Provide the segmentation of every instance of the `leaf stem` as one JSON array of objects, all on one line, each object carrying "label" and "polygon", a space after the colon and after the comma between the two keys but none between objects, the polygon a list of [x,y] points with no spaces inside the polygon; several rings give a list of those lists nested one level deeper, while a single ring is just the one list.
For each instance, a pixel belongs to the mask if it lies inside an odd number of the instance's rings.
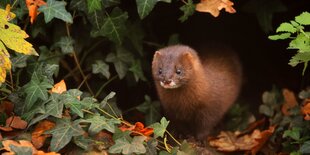
[{"label": "leaf stem", "polygon": [[97,98],[105,87],[119,76],[117,75],[116,75],[111,78],[101,86],[95,95],[95,98]]},{"label": "leaf stem", "polygon": [[181,144],[178,140],[177,141],[175,137],[174,139],[174,137],[167,129],[166,132],[180,147],[181,145]]}]

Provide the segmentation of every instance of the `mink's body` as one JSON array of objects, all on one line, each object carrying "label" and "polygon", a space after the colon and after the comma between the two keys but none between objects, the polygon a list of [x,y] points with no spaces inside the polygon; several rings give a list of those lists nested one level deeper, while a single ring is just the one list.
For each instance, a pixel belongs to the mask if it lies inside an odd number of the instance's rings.
[{"label": "mink's body", "polygon": [[184,45],[175,45],[161,49],[155,53],[152,64],[152,72],[158,94],[164,110],[165,114],[177,130],[183,134],[188,135],[194,134],[195,137],[201,140],[205,139],[212,129],[220,120],[236,99],[239,93],[241,82],[241,66],[236,55],[223,51],[214,52],[205,54],[200,59],[194,49]]}]

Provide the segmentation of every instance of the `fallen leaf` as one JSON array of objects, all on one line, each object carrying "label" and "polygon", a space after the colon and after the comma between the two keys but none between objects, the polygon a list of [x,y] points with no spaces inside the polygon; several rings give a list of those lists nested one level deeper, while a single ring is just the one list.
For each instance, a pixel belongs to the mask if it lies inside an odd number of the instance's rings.
[{"label": "fallen leaf", "polygon": [[132,125],[124,124],[120,127],[118,128],[122,131],[132,131],[132,134],[137,135],[143,135],[148,137],[154,133],[154,129],[149,127],[144,127],[144,124],[140,122],[136,122],[135,125]]},{"label": "fallen leaf", "polygon": [[61,94],[62,93],[66,91],[67,91],[66,84],[64,80],[59,81],[61,82],[56,83],[50,91],[50,92],[55,93]]},{"label": "fallen leaf", "polygon": [[7,116],[11,115],[12,111],[13,113],[14,108],[14,104],[12,102],[8,101],[4,100],[6,101],[2,101],[0,105],[0,113],[4,113],[5,112]]},{"label": "fallen leaf", "polygon": [[282,113],[286,116],[289,116],[290,115],[289,110],[293,108],[298,105],[298,103],[295,96],[293,92],[287,89],[284,89],[283,88],[282,93],[284,97],[284,102],[281,108]]},{"label": "fallen leaf", "polygon": [[271,126],[268,130],[261,131],[257,129],[255,130],[250,134],[242,135],[240,131],[233,132],[227,131],[228,132],[221,131],[219,135],[215,138],[209,138],[209,142],[210,146],[214,147],[219,151],[228,152],[245,151],[249,151],[254,154],[260,150],[261,148],[272,134],[274,131],[275,127]]},{"label": "fallen leaf", "polygon": [[8,132],[13,130],[14,129],[8,126],[3,126],[5,127],[0,126],[0,130]]},{"label": "fallen leaf", "polygon": [[55,125],[56,124],[52,122],[47,120],[44,120],[42,121],[36,125],[36,126],[33,132],[32,133],[32,138],[31,140],[34,146],[34,147],[38,149],[42,147],[47,137],[48,137],[52,136],[47,134],[42,134],[46,131],[54,127]]},{"label": "fallen leaf", "polygon": [[9,117],[6,121],[6,126],[11,127],[17,129],[25,129],[27,126],[27,122],[23,120],[18,116],[13,116]]},{"label": "fallen leaf", "polygon": [[47,5],[45,4],[47,3],[42,0],[26,0],[26,5],[29,11],[30,22],[33,23],[37,16],[40,12],[38,12],[38,8],[43,5]]},{"label": "fallen leaf", "polygon": [[61,155],[58,153],[54,152],[50,152],[46,153],[43,151],[36,151],[38,152],[34,155]]},{"label": "fallen leaf", "polygon": [[235,4],[229,0],[201,0],[196,6],[196,11],[201,12],[208,12],[215,17],[218,17],[221,9],[222,10],[224,8],[226,12],[231,13],[235,13],[236,11],[232,6]]},{"label": "fallen leaf", "polygon": [[310,120],[310,99],[306,99],[302,107],[301,108],[301,112],[304,116],[305,121],[306,120]]}]

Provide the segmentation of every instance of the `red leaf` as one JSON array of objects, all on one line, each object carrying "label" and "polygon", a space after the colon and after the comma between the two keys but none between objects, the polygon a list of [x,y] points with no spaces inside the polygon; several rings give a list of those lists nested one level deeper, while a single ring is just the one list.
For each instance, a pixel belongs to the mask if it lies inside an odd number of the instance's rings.
[{"label": "red leaf", "polygon": [[33,144],[37,149],[42,147],[47,137],[51,137],[49,136],[51,135],[43,134],[45,131],[50,129],[54,127],[55,125],[56,124],[52,122],[47,120],[43,120],[43,121],[37,124],[33,132],[32,133],[32,140],[31,140]]},{"label": "red leaf", "polygon": [[6,125],[7,127],[11,127],[17,129],[25,129],[27,126],[27,122],[23,120],[18,116],[13,116],[9,117],[6,121]]},{"label": "red leaf", "polygon": [[30,21],[32,23],[33,23],[39,13],[38,10],[39,7],[43,5],[47,5],[45,4],[47,3],[42,0],[26,0],[26,5],[29,11]]}]

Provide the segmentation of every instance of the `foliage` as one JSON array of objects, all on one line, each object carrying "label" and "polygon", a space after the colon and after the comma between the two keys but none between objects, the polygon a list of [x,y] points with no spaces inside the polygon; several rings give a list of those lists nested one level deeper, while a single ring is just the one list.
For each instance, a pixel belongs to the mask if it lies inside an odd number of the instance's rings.
[{"label": "foliage", "polygon": [[276,32],[279,34],[269,36],[269,39],[274,40],[290,39],[292,41],[290,41],[288,49],[293,49],[297,50],[297,54],[294,55],[291,59],[289,63],[289,65],[293,66],[294,68],[297,64],[302,63],[304,63],[303,75],[307,69],[308,61],[310,61],[310,32],[306,31],[306,26],[310,26],[310,13],[308,12],[304,12],[298,16],[295,17],[295,20],[291,20],[290,22],[285,22],[280,25],[277,29]]}]

